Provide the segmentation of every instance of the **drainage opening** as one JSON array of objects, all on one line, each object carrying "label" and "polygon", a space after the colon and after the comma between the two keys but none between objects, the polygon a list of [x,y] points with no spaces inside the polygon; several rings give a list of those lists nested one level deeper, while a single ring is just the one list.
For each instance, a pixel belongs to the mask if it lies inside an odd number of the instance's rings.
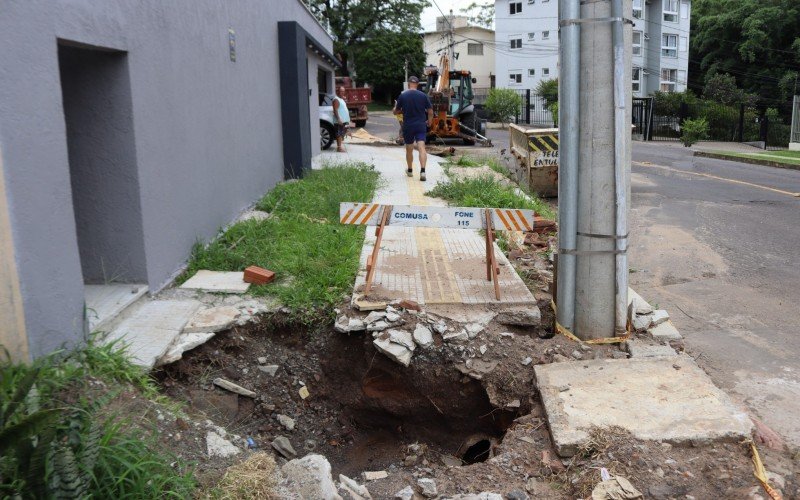
[{"label": "drainage opening", "polygon": [[[158,376],[165,391],[241,435],[251,437],[261,448],[270,449],[270,442],[278,436],[286,436],[297,451],[311,449],[326,456],[337,472],[349,475],[396,465],[415,466],[426,462],[468,465],[488,460],[518,413],[493,407],[479,381],[465,377],[452,367],[452,362],[436,351],[415,357],[410,367],[404,368],[374,350],[369,337],[347,336],[328,331],[310,331],[296,325],[275,326],[261,324],[219,334],[208,343],[184,355],[184,359],[162,369]],[[215,377],[226,378],[257,393],[255,400],[228,393],[210,384]],[[299,397],[299,390],[304,384],[311,395],[305,399]],[[271,364],[280,366],[273,377],[266,368]],[[284,424],[284,416],[292,419],[294,424],[290,431]]]}]

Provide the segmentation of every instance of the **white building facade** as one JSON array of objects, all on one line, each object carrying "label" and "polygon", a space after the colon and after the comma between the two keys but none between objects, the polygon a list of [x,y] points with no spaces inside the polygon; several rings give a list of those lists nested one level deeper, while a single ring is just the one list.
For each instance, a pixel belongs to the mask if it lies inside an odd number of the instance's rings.
[{"label": "white building facade", "polygon": [[[558,0],[495,0],[495,62],[496,86],[508,88],[533,89],[543,80],[557,78],[559,66]],[[687,88],[690,19],[691,15],[691,0],[633,0],[632,85],[634,96],[641,97],[649,95],[654,91],[681,92]]]},{"label": "white building facade", "polygon": [[473,84],[474,88],[488,88],[492,86],[495,68],[495,32],[485,28],[468,25],[467,18],[462,16],[437,17],[437,31],[425,32],[423,36],[427,65],[439,65],[441,54],[448,50],[450,25],[448,19],[452,22],[453,29],[454,51],[456,55],[456,60],[451,62],[451,69],[469,70],[477,81]]}]

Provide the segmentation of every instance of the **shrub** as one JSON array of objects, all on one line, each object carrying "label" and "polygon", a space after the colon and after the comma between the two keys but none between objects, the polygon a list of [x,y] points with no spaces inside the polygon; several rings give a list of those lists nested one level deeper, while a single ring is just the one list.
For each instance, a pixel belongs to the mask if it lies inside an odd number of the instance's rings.
[{"label": "shrub", "polygon": [[541,80],[535,89],[535,93],[539,95],[545,99],[548,105],[551,105],[558,102],[559,95],[558,90],[558,79],[550,79],[546,80]]},{"label": "shrub", "polygon": [[485,103],[485,107],[495,121],[506,122],[518,112],[522,104],[522,97],[511,89],[494,88],[490,90]]},{"label": "shrub", "polygon": [[682,129],[681,142],[687,147],[688,147],[703,139],[707,138],[709,126],[707,120],[703,118],[696,119],[688,119],[683,122]]},{"label": "shrub", "polygon": [[551,112],[554,125],[554,127],[558,127],[559,111],[559,104],[558,102],[554,102],[548,106],[549,111]]}]

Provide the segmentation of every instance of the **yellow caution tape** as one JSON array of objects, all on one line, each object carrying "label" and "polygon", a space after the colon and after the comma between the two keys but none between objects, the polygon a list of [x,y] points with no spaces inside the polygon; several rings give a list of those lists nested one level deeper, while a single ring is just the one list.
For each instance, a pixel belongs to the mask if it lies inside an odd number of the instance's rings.
[{"label": "yellow caution tape", "polygon": [[[594,344],[610,344],[623,342],[629,339],[632,333],[628,330],[624,336],[620,336],[607,338],[590,339],[585,341],[580,339],[576,336],[568,329],[564,327],[556,320],[555,323],[556,332],[563,335],[572,340],[579,343]],[[557,313],[557,307],[554,301],[551,299],[551,304],[554,314]]]},{"label": "yellow caution tape", "polygon": [[769,485],[769,481],[767,476],[767,472],[761,460],[758,452],[756,448],[755,443],[751,441],[750,443],[752,455],[752,459],[754,466],[754,475],[759,481],[772,500],[782,500],[782,495],[776,490]]}]

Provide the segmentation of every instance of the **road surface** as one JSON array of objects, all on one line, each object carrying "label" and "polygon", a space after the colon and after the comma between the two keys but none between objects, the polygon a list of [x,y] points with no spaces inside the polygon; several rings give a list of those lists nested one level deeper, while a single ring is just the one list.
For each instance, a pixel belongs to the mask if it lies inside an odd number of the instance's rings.
[{"label": "road surface", "polygon": [[[692,151],[675,143],[633,143],[632,202],[630,217],[630,285],[652,303],[668,310],[686,341],[686,349],[711,376],[720,385],[787,440],[792,447],[800,447],[800,289],[800,196],[800,171],[775,168],[692,156]],[[397,123],[391,115],[371,115],[367,128],[373,134],[388,138],[396,133]],[[507,131],[489,130],[496,154],[507,145]],[[487,149],[459,146],[461,151],[474,149],[486,153]]]}]

